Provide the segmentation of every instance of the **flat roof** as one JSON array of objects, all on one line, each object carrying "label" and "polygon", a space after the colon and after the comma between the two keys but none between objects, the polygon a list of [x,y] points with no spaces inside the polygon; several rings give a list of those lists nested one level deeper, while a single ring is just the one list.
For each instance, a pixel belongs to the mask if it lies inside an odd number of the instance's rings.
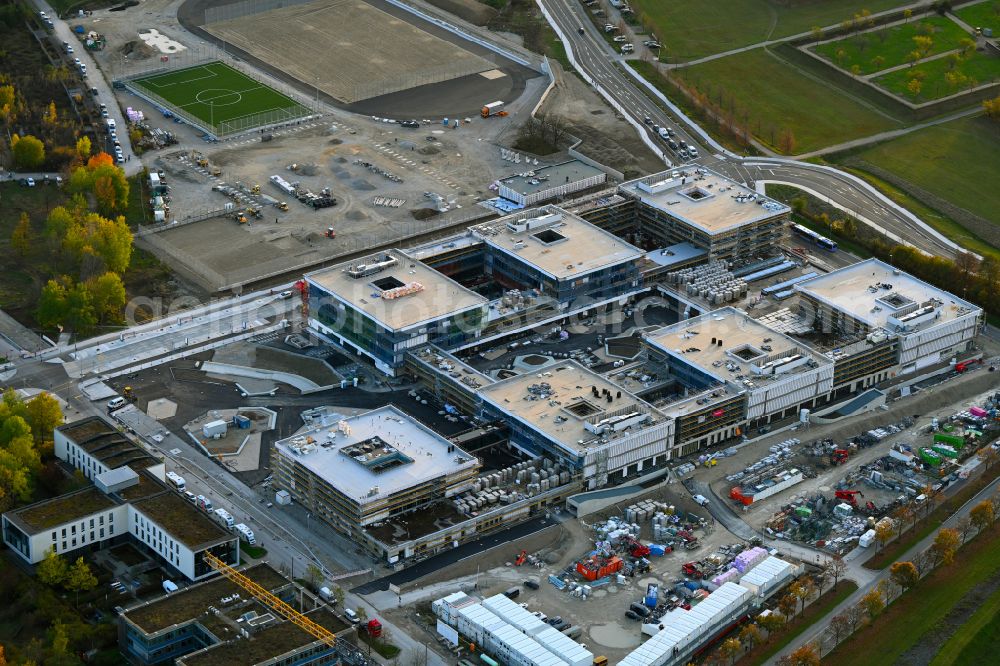
[{"label": "flat roof", "polygon": [[[277,623],[274,621],[263,629],[250,635],[248,639],[231,641],[216,645],[192,655],[179,658],[177,662],[190,666],[244,666],[248,664],[257,664],[309,645],[320,640],[290,621],[282,621],[278,615]],[[336,634],[351,626],[324,608],[305,613],[306,617]]]},{"label": "flat roof", "polygon": [[708,254],[707,250],[695,246],[687,242],[681,243],[650,251],[646,253],[646,259],[662,267],[668,267],[677,264],[693,260]]},{"label": "flat roof", "polygon": [[[601,435],[587,428],[607,419],[632,414],[649,415],[642,423],[648,425],[664,421],[664,416],[650,405],[606,378],[588,369],[570,358],[546,367],[543,372],[516,376],[480,389],[480,396],[494,406],[538,430],[568,450],[581,455],[605,437],[614,438],[614,430],[604,430]],[[609,391],[612,399],[609,403],[605,390]],[[594,395],[595,387],[599,396]]]},{"label": "flat roof", "polygon": [[747,313],[730,306],[670,325],[647,335],[648,342],[723,382],[730,381],[739,384],[739,378],[746,377],[755,383],[783,378],[807,371],[818,365],[827,365],[833,362],[807,346],[771,329],[750,317]]},{"label": "flat roof", "polygon": [[500,179],[501,183],[511,189],[523,195],[530,195],[567,184],[601,175],[606,172],[578,160],[571,160],[558,164],[538,167]]},{"label": "flat roof", "polygon": [[525,210],[493,221],[470,227],[470,231],[492,246],[556,279],[566,279],[641,258],[645,253],[635,246],[565,210],[552,205]]},{"label": "flat roof", "polygon": [[626,182],[619,186],[619,190],[641,200],[644,204],[662,211],[677,219],[710,235],[726,232],[748,224],[759,222],[790,212],[789,207],[715,172],[700,167],[665,171]]},{"label": "flat roof", "polygon": [[16,517],[21,525],[33,534],[118,506],[113,499],[93,486],[89,487],[54,498],[46,500],[11,511],[8,516]]},{"label": "flat roof", "polygon": [[98,417],[91,417],[56,428],[78,446],[111,470],[127,464],[137,471],[157,464],[161,461],[117,430],[115,426]]},{"label": "flat roof", "polygon": [[399,250],[394,249],[306,274],[306,278],[377,321],[390,330],[400,330],[486,305],[487,299]]},{"label": "flat roof", "polygon": [[[245,590],[228,579],[220,576],[126,610],[124,615],[147,634],[152,634],[172,626],[193,620],[209,612],[208,607],[213,606],[222,609],[221,599],[237,593],[248,600],[251,596]],[[291,582],[266,563],[260,563],[240,571],[258,584],[272,592]]]},{"label": "flat roof", "polygon": [[968,314],[982,312],[979,307],[879,260],[872,258],[796,284],[793,289],[849,314],[873,328],[884,328],[895,331],[897,327],[890,322],[890,318],[897,319],[925,307],[934,309],[930,316],[913,320],[910,332],[953,320]]},{"label": "flat roof", "polygon": [[160,526],[174,538],[192,549],[203,544],[220,541],[235,537],[210,518],[201,510],[175,492],[170,492],[148,497],[132,502],[132,506]]},{"label": "flat roof", "polygon": [[394,493],[437,478],[478,467],[478,460],[392,405],[388,405],[343,420],[315,424],[288,438],[276,442],[275,446],[289,458],[309,470],[347,496],[363,504],[380,500]]}]

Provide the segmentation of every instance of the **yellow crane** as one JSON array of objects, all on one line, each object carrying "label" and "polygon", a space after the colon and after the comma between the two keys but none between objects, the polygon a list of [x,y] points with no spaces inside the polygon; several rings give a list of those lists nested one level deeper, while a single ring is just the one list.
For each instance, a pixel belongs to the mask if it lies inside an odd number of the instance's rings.
[{"label": "yellow crane", "polygon": [[246,590],[255,598],[302,629],[331,647],[341,647],[335,635],[327,629],[316,623],[231,566],[213,554],[206,552],[202,555],[206,563],[234,583]]}]

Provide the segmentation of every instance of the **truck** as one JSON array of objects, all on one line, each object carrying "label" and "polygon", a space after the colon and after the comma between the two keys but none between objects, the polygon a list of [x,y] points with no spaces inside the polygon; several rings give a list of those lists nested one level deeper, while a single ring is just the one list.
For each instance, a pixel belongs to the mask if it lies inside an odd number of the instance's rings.
[{"label": "truck", "polygon": [[288,195],[295,196],[297,191],[297,187],[283,178],[279,175],[271,175],[269,181]]},{"label": "truck", "polygon": [[484,105],[481,110],[481,117],[486,118],[494,116],[505,116],[508,114],[504,110],[504,101],[496,101]]},{"label": "truck", "polygon": [[336,600],[332,590],[328,587],[324,586],[319,589],[318,592],[319,597],[328,603],[335,604]]},{"label": "truck", "polygon": [[246,524],[241,523],[235,525],[235,529],[240,533],[250,546],[256,545],[256,541],[254,533]]},{"label": "truck", "polygon": [[365,632],[372,638],[379,638],[382,634],[382,625],[378,620],[373,618],[367,622],[364,628]]},{"label": "truck", "polygon": [[866,548],[870,546],[874,542],[876,535],[876,531],[873,529],[868,529],[859,539],[859,546]]},{"label": "truck", "polygon": [[166,472],[166,478],[173,486],[177,491],[183,493],[186,489],[186,483],[184,478],[173,472]]},{"label": "truck", "polygon": [[213,511],[214,515],[217,520],[230,530],[236,525],[233,517],[227,510],[220,508]]}]

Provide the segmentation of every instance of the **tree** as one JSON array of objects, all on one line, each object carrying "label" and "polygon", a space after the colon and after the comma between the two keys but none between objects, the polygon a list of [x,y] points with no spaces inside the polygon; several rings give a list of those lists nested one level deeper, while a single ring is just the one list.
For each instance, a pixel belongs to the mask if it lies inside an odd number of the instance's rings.
[{"label": "tree", "polygon": [[956,528],[960,535],[962,544],[963,543],[967,542],[975,529],[972,519],[968,516],[964,516],[956,523]]},{"label": "tree", "polygon": [[39,580],[45,584],[51,586],[55,586],[62,583],[66,580],[69,570],[68,564],[61,556],[55,553],[54,549],[50,548],[46,551],[45,558],[36,566],[36,573]]},{"label": "tree", "polygon": [[766,615],[759,616],[757,621],[761,628],[767,632],[768,636],[768,640],[777,632],[781,630],[785,623],[785,618],[782,614],[772,612]]},{"label": "tree", "polygon": [[792,130],[786,127],[779,136],[779,141],[778,145],[779,151],[785,154],[791,154],[794,152],[796,145],[796,139]]},{"label": "tree", "polygon": [[813,26],[811,29],[811,35],[813,40],[817,42],[823,39],[824,33],[822,28],[818,26]]},{"label": "tree", "polygon": [[344,589],[339,586],[334,586],[331,592],[336,606],[343,607],[345,595]]},{"label": "tree", "polygon": [[80,160],[86,160],[90,155],[92,149],[92,145],[89,137],[83,136],[77,140],[76,147],[76,152]]},{"label": "tree", "polygon": [[980,462],[984,464],[987,470],[1000,459],[1000,452],[991,446],[986,446],[979,450],[977,453]]},{"label": "tree", "polygon": [[795,614],[795,610],[798,604],[799,597],[796,593],[797,583],[793,583],[790,587],[788,593],[781,597],[778,603],[778,607],[781,612],[786,618],[790,618]]},{"label": "tree", "polygon": [[47,392],[41,392],[25,404],[25,419],[29,425],[34,442],[38,445],[52,441],[54,429],[65,421],[59,402],[53,395]]},{"label": "tree", "polygon": [[87,287],[90,293],[94,309],[99,319],[103,321],[119,319],[123,308],[126,302],[126,293],[124,285],[118,274],[113,272],[107,272],[102,275],[89,281]]},{"label": "tree", "polygon": [[795,582],[791,588],[792,593],[796,596],[800,605],[799,610],[800,614],[804,609],[805,602],[814,596],[817,591],[817,588],[811,577],[805,577]]},{"label": "tree", "polygon": [[851,72],[853,76],[858,77],[861,75],[861,66],[856,63],[851,66]]},{"label": "tree", "polygon": [[893,535],[893,526],[888,521],[875,526],[875,537],[877,544],[876,552],[878,552]]},{"label": "tree", "polygon": [[991,120],[1000,122],[1000,96],[996,97],[996,98],[984,100],[982,106],[986,117]]},{"label": "tree", "polygon": [[920,54],[920,58],[926,57],[933,47],[933,39],[928,36],[918,35],[913,37],[913,40],[916,46],[916,51]]},{"label": "tree", "polygon": [[903,11],[904,23],[908,23],[909,19],[912,17],[913,13],[912,9],[906,9]]},{"label": "tree", "polygon": [[368,618],[367,614],[367,610],[362,606],[358,606],[355,610],[355,612],[358,618],[360,625],[364,625]]},{"label": "tree", "polygon": [[739,638],[742,643],[746,645],[748,650],[753,650],[754,646],[760,644],[763,640],[763,634],[759,626],[754,623],[750,623],[743,626],[739,634]]},{"label": "tree", "polygon": [[11,139],[10,143],[15,165],[24,170],[33,171],[38,169],[45,162],[45,150],[43,142],[31,135],[20,137],[15,133]]},{"label": "tree", "polygon": [[860,602],[862,607],[869,618],[874,619],[884,610],[885,604],[879,591],[875,589],[872,589],[862,597]]},{"label": "tree", "polygon": [[904,524],[913,520],[913,510],[907,505],[902,505],[892,510],[889,517],[892,517],[894,525],[896,528],[897,537],[901,534]]},{"label": "tree", "polygon": [[950,565],[954,560],[955,555],[959,545],[959,535],[956,530],[948,528],[943,528],[938,533],[930,549],[936,565]]},{"label": "tree", "polygon": [[96,587],[98,581],[88,565],[81,555],[68,571],[64,585],[67,590],[76,594],[77,606],[80,591],[88,591]]},{"label": "tree", "polygon": [[781,659],[778,663],[784,663],[790,666],[819,666],[820,662],[820,656],[816,647],[811,643],[806,643]]},{"label": "tree", "polygon": [[66,319],[67,307],[66,299],[67,292],[64,282],[50,279],[43,288],[39,298],[36,318],[41,325],[46,328],[53,328],[61,324]]},{"label": "tree", "polygon": [[880,71],[885,63],[885,59],[882,55],[877,55],[871,61],[875,71]]},{"label": "tree", "polygon": [[976,528],[977,532],[981,532],[991,525],[995,519],[994,509],[992,503],[987,500],[983,500],[971,509],[969,516],[973,524]]},{"label": "tree", "polygon": [[69,637],[67,629],[65,625],[57,619],[52,626],[52,655],[58,659],[63,659],[69,655]]},{"label": "tree", "polygon": [[853,633],[864,618],[864,611],[859,605],[851,605],[843,613],[850,625],[851,632]]},{"label": "tree", "polygon": [[911,94],[915,98],[919,97],[920,93],[922,89],[922,83],[918,78],[914,78],[909,81],[907,85],[907,89]]},{"label": "tree", "polygon": [[23,258],[27,253],[30,248],[31,243],[30,234],[30,220],[27,212],[22,212],[20,216],[19,221],[12,232],[10,240],[11,247],[17,255]]},{"label": "tree", "polygon": [[890,570],[890,576],[893,582],[905,591],[914,586],[919,581],[919,574],[915,565],[911,562],[897,562],[891,565]]},{"label": "tree", "polygon": [[850,626],[851,622],[845,611],[831,618],[830,623],[830,628],[834,635],[834,642],[839,644],[841,638],[851,634]]},{"label": "tree", "polygon": [[92,330],[98,321],[90,294],[85,285],[81,283],[76,283],[67,291],[66,300],[67,311],[65,321],[66,326],[77,333],[85,334]]},{"label": "tree", "polygon": [[847,569],[846,563],[840,555],[834,555],[827,566],[827,571],[834,581],[834,588],[838,584],[839,578],[845,574]]},{"label": "tree", "polygon": [[734,663],[736,658],[740,653],[742,649],[742,644],[738,638],[733,637],[725,640],[720,646],[719,651],[723,658],[727,660],[730,664]]},{"label": "tree", "polygon": [[319,588],[320,584],[323,580],[323,573],[321,569],[314,564],[310,563],[306,569],[305,577],[311,588],[315,590]]}]

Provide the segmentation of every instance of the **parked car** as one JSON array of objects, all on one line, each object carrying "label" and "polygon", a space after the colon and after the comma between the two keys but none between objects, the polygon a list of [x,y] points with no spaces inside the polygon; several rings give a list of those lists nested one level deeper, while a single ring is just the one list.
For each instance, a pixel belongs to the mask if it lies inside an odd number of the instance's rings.
[{"label": "parked car", "polygon": [[419,128],[421,124],[415,120],[404,120],[399,123],[401,127],[412,128]]}]

